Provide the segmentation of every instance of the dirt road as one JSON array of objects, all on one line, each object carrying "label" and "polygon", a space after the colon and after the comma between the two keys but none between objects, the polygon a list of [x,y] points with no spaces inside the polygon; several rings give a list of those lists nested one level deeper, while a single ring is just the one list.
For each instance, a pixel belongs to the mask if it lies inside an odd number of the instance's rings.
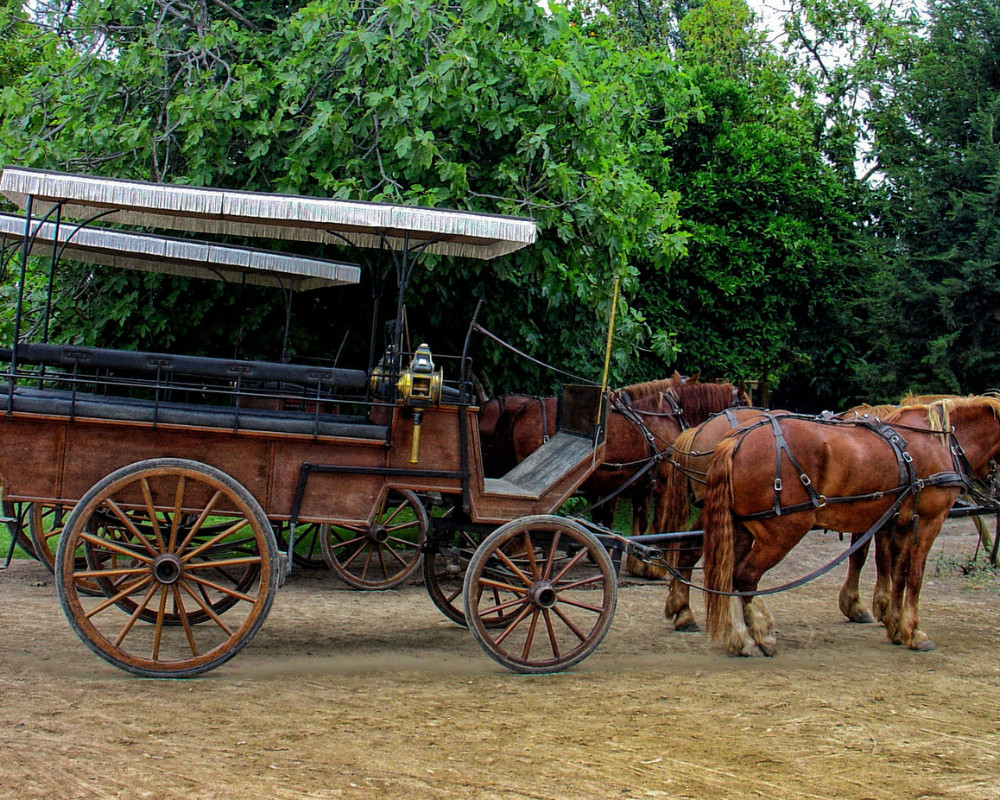
[{"label": "dirt road", "polygon": [[[953,522],[936,544],[922,605],[922,625],[939,647],[932,653],[912,653],[889,644],[879,626],[848,624],[835,608],[843,567],[813,584],[768,600],[778,626],[780,652],[771,660],[741,660],[726,656],[702,634],[670,633],[662,618],[663,585],[635,585],[622,588],[614,627],[597,653],[570,673],[532,678],[506,673],[480,651],[468,632],[445,621],[418,585],[384,593],[356,593],[328,574],[293,572],[258,637],[231,662],[201,678],[183,681],[141,680],[101,662],[77,639],[62,616],[51,577],[33,562],[20,561],[0,577],[0,744],[3,761],[0,797],[7,798],[528,798],[878,798],[1000,798],[1000,579],[971,580],[946,567],[974,548],[970,522]],[[775,580],[802,574],[844,547],[834,535],[815,535],[775,573]]]}]

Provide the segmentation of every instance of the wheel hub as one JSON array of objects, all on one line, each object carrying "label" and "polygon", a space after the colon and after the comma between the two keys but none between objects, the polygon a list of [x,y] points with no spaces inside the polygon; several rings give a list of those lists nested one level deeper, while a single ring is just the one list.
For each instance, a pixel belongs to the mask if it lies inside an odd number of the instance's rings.
[{"label": "wheel hub", "polygon": [[368,532],[368,538],[375,543],[382,544],[388,541],[389,538],[389,534],[385,527],[380,525],[372,525]]},{"label": "wheel hub", "polygon": [[159,555],[153,562],[152,569],[154,577],[162,584],[172,584],[178,581],[183,571],[183,566],[181,560],[175,555],[171,553],[168,553]]},{"label": "wheel hub", "polygon": [[551,582],[547,581],[540,581],[533,584],[528,594],[529,600],[535,605],[540,608],[549,609],[555,606],[558,600],[558,592]]}]

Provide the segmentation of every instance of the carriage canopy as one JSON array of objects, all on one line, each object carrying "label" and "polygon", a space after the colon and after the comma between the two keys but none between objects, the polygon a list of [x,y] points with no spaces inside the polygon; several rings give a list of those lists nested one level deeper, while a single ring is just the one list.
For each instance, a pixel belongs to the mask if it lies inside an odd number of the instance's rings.
[{"label": "carriage canopy", "polygon": [[184,231],[315,242],[333,245],[351,244],[360,247],[413,250],[489,260],[518,250],[536,241],[536,223],[528,218],[387,204],[165,184],[156,184],[55,172],[19,167],[6,167],[0,177],[0,192],[20,207],[26,207],[30,197],[37,213],[43,214],[61,202],[63,217],[83,220],[109,211],[101,218],[109,222]]}]

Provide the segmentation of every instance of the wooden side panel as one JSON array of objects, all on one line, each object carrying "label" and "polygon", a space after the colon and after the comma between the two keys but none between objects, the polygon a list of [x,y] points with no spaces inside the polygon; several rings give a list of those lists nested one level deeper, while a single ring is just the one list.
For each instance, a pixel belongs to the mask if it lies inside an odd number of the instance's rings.
[{"label": "wooden side panel", "polygon": [[[360,467],[385,467],[386,449],[382,441],[318,439],[275,434],[267,435],[240,434],[206,429],[171,429],[106,421],[71,421],[61,418],[34,418],[18,415],[0,418],[0,476],[6,500],[54,500],[68,505],[77,502],[95,483],[118,468],[146,459],[167,457],[189,459],[217,467],[245,486],[273,519],[289,517],[303,463]],[[386,481],[384,476],[314,474],[308,483],[301,512],[302,520],[367,520]],[[157,504],[171,505],[170,486],[152,486]]]}]

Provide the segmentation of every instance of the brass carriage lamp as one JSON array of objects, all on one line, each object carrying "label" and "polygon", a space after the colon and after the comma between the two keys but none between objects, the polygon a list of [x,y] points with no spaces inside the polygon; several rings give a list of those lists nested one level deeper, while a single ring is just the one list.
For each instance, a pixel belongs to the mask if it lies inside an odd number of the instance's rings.
[{"label": "brass carriage lamp", "polygon": [[443,370],[436,370],[429,347],[425,342],[418,346],[408,367],[401,375],[397,384],[397,391],[400,402],[411,408],[415,409],[413,419],[413,431],[410,463],[417,463],[419,458],[420,428],[424,409],[440,404],[443,381]]}]

